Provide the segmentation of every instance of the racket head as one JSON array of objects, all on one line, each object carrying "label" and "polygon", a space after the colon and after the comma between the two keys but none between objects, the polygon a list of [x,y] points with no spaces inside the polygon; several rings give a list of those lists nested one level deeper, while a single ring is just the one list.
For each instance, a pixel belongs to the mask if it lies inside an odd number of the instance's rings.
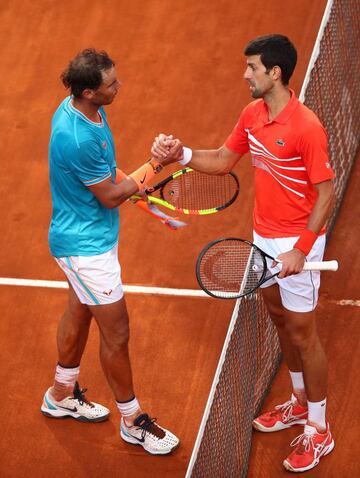
[{"label": "racket head", "polygon": [[206,245],[199,255],[196,265],[196,277],[201,288],[209,295],[216,298],[225,299],[236,299],[250,294],[256,290],[268,277],[268,270],[266,257],[260,249],[249,241],[240,238],[228,237],[213,241]]},{"label": "racket head", "polygon": [[170,177],[165,180],[154,187],[154,190],[159,190],[161,199],[172,205],[176,210],[186,214],[202,215],[215,213],[228,207],[235,201],[239,193],[240,187],[238,179],[235,174],[231,173],[222,176],[205,174],[194,170],[190,168],[185,168],[175,173]]}]

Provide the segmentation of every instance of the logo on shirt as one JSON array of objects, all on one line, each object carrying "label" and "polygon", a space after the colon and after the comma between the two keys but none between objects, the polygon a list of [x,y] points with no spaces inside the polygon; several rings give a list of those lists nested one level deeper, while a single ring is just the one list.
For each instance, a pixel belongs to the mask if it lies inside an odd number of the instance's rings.
[{"label": "logo on shirt", "polygon": [[326,162],[325,164],[326,168],[330,169],[330,167],[331,167],[329,162]]},{"label": "logo on shirt", "polygon": [[102,144],[102,148],[105,149],[107,148],[107,144],[105,140],[104,140]]},{"label": "logo on shirt", "polygon": [[278,143],[278,145],[283,147],[284,145],[285,147],[285,143],[282,139],[278,139],[276,142],[277,145]]},{"label": "logo on shirt", "polygon": [[103,291],[103,295],[104,294],[108,296],[110,296],[112,292],[112,289],[108,290],[110,291]]}]

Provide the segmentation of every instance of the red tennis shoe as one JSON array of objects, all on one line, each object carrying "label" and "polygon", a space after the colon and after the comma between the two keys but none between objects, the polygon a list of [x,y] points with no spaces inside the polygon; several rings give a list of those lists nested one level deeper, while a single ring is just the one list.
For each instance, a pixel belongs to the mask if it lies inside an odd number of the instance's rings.
[{"label": "red tennis shoe", "polygon": [[292,399],[281,405],[276,406],[274,410],[263,414],[253,420],[253,426],[256,430],[264,432],[273,432],[285,429],[298,424],[306,424],[308,413],[307,407],[300,406],[294,396]]},{"label": "red tennis shoe", "polygon": [[319,433],[316,428],[305,424],[304,433],[295,438],[291,443],[295,448],[283,463],[284,467],[289,471],[296,472],[304,472],[313,468],[319,464],[321,458],[331,452],[335,446],[333,438],[327,423],[327,429],[325,433]]}]

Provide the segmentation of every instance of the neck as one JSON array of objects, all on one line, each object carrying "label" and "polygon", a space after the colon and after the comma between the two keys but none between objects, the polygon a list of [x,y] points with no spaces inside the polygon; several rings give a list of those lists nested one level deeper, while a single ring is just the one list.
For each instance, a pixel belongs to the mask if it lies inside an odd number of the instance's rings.
[{"label": "neck", "polygon": [[269,113],[269,120],[271,121],[285,108],[291,97],[291,94],[288,87],[283,87],[276,89],[275,88],[270,91],[264,96],[264,100],[267,105]]},{"label": "neck", "polygon": [[99,106],[93,104],[81,98],[73,98],[72,101],[73,106],[82,113],[89,119],[94,122],[99,123],[101,120],[99,116],[98,109],[99,111]]}]

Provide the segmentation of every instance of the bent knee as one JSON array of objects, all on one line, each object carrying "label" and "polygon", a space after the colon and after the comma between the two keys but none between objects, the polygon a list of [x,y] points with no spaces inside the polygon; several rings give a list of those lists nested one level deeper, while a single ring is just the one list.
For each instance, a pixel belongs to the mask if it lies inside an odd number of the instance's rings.
[{"label": "bent knee", "polygon": [[107,351],[111,353],[115,353],[127,350],[129,341],[129,328],[124,328],[108,335],[107,337],[103,337],[103,345]]}]

